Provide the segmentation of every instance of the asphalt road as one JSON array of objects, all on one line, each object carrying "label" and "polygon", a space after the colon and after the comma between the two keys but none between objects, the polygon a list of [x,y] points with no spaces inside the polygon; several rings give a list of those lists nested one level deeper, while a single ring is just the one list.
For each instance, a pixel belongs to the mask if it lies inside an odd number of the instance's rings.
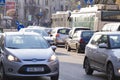
[{"label": "asphalt road", "polygon": [[[107,80],[106,75],[103,73],[94,71],[96,72],[92,73],[94,74],[90,76],[91,75],[86,75],[84,71],[83,66],[84,53],[78,54],[73,50],[74,51],[69,52],[68,53],[64,47],[58,47],[56,51],[56,53],[60,61],[60,75],[59,80]],[[13,80],[50,80],[50,78],[48,77],[40,77],[38,78],[20,78],[10,79]]]},{"label": "asphalt road", "polygon": [[88,75],[86,75],[84,69],[83,70],[83,65],[84,53],[77,54],[74,50],[70,52],[66,51],[66,49],[62,47],[58,47],[60,48],[57,48],[56,52],[60,61],[60,79],[58,80],[107,80],[106,75],[104,73],[98,72],[95,71],[92,76]]}]

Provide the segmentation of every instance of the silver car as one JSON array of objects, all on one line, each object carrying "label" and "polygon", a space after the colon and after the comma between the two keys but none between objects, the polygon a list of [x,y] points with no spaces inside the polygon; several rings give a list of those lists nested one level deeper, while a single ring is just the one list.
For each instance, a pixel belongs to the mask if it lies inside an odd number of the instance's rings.
[{"label": "silver car", "polygon": [[52,49],[55,47],[50,46],[46,40],[43,37],[36,33],[24,32],[6,32],[1,36],[0,43],[0,64],[0,80],[5,80],[6,76],[26,77],[33,77],[46,76],[50,76],[51,78],[51,80],[58,80],[59,76],[59,62],[54,51]]},{"label": "silver car", "polygon": [[64,45],[65,44],[65,40],[68,38],[68,34],[70,30],[70,28],[62,27],[55,27],[57,28],[53,28],[51,32],[51,37],[54,41],[54,44],[57,45]]},{"label": "silver car", "polygon": [[91,75],[92,75],[93,71],[96,70],[101,72],[105,72],[107,75],[108,80],[116,80],[117,77],[120,77],[120,32],[96,32],[92,37],[87,45],[86,44],[85,53],[84,64],[83,66],[85,69],[86,74]]}]

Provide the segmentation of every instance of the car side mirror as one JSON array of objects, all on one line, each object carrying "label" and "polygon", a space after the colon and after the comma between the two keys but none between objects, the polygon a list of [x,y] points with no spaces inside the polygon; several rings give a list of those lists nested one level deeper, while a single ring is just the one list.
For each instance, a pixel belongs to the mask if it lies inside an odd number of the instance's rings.
[{"label": "car side mirror", "polygon": [[99,48],[107,48],[108,47],[107,44],[104,43],[100,43],[99,46]]},{"label": "car side mirror", "polygon": [[51,47],[54,52],[55,52],[55,51],[57,47],[53,45]]}]

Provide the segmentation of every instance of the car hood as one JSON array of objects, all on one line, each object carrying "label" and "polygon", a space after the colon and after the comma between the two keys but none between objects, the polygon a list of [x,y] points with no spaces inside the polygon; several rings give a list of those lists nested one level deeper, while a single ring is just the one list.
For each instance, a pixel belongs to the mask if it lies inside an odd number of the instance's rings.
[{"label": "car hood", "polygon": [[11,54],[15,56],[20,59],[34,59],[32,58],[39,59],[47,59],[54,53],[52,49],[51,48],[43,49],[12,49],[6,48],[7,51]]},{"label": "car hood", "polygon": [[112,49],[112,51],[111,51],[114,55],[115,56],[120,58],[120,49]]}]

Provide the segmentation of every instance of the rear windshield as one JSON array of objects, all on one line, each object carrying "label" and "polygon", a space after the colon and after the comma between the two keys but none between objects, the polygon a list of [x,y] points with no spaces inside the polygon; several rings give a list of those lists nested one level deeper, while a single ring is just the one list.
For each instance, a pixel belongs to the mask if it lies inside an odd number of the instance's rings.
[{"label": "rear windshield", "polygon": [[77,28],[76,27],[75,32],[81,30],[91,30],[88,28]]},{"label": "rear windshield", "polygon": [[58,33],[63,34],[67,34],[68,36],[68,34],[70,30],[71,29],[60,29],[59,28]]},{"label": "rear windshield", "polygon": [[95,31],[86,31],[82,33],[82,37],[87,38],[91,38],[94,32]]}]

